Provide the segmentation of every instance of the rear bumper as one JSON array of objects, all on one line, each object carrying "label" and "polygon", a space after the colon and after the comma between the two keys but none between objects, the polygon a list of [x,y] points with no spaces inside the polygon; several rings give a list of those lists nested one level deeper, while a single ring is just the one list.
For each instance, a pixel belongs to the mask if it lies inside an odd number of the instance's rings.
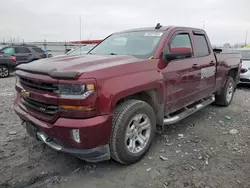
[{"label": "rear bumper", "polygon": [[14,71],[16,66],[17,66],[17,64],[12,62],[8,62],[10,63],[4,64],[2,65],[6,65],[9,69],[10,72],[13,72]]},{"label": "rear bumper", "polygon": [[[104,160],[108,160],[110,158],[109,147],[108,145],[111,133],[112,125],[112,115],[105,115],[87,119],[74,119],[60,118],[54,123],[50,123],[42,121],[32,116],[28,113],[15,104],[14,109],[17,115],[23,120],[30,123],[36,128],[37,132],[36,134],[39,139],[52,148],[58,151],[69,153],[75,155],[80,158],[90,162],[96,162]],[[80,135],[81,143],[75,142],[71,135],[71,129],[79,129]]]}]

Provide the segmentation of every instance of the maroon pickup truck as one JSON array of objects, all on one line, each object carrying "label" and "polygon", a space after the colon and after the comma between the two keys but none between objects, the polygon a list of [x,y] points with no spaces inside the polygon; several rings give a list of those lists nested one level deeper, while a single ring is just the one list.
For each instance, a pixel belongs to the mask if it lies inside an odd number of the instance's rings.
[{"label": "maroon pickup truck", "polygon": [[156,131],[164,127],[177,122],[208,105],[214,103],[223,106],[228,106],[232,101],[241,68],[241,56],[237,54],[225,54],[218,50],[213,49],[205,32],[201,29],[181,27],[163,27],[157,23],[157,27],[136,29],[115,33],[109,36],[86,55],[54,58],[39,60],[34,63],[21,65],[17,67],[16,75],[17,79],[16,86],[17,95],[14,104],[15,111],[20,118],[29,135],[34,137],[56,150],[72,154],[84,160],[91,162],[96,162],[112,158],[123,164],[130,164],[136,162],[142,158],[150,147]]}]

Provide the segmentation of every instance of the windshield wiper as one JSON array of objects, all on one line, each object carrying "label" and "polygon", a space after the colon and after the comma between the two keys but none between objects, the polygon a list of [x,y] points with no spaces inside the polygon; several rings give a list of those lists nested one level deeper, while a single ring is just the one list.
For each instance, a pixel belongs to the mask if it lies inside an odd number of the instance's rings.
[{"label": "windshield wiper", "polygon": [[[119,55],[115,53],[108,53],[110,54],[105,54],[106,55]],[[93,54],[97,54],[95,53],[89,52],[91,53],[87,53],[93,55]],[[104,55],[104,54],[103,54],[103,55]]]}]

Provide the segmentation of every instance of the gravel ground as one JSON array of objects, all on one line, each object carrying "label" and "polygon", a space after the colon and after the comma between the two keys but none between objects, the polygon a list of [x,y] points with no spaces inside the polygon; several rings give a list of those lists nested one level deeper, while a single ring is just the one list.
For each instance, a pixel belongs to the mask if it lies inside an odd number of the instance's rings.
[{"label": "gravel ground", "polygon": [[57,152],[52,150],[43,144],[28,137],[18,118],[13,111],[12,103],[15,96],[14,89],[15,78],[14,76],[0,80],[0,174],[0,187],[26,187],[30,188],[39,187],[59,187],[64,188],[69,187],[76,188],[80,187],[93,188],[100,186],[104,188],[130,188],[139,187],[143,188],[158,187],[165,188],[170,187],[183,188],[181,187],[204,188],[225,188],[250,187],[250,151],[249,147],[250,139],[249,115],[250,105],[250,92],[249,88],[245,87],[238,88],[232,104],[226,108],[222,108],[214,106],[210,106],[202,110],[173,126],[167,127],[164,133],[157,135],[149,153],[138,163],[130,166],[123,166],[111,160],[102,163],[92,164],[81,161],[72,156]]}]

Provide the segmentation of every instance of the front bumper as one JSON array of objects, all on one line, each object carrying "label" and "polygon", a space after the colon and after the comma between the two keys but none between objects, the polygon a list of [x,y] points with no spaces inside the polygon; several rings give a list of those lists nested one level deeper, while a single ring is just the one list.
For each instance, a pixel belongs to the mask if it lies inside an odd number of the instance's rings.
[{"label": "front bumper", "polygon": [[239,83],[244,84],[250,84],[250,71],[247,72],[242,74],[240,74],[240,76]]},{"label": "front bumper", "polygon": [[[75,119],[59,118],[54,124],[42,121],[32,116],[17,105],[14,105],[14,109],[17,115],[24,121],[30,124],[35,127],[36,131],[36,137],[55,150],[64,152],[72,154],[84,160],[91,162],[96,162],[106,160],[108,160],[110,157],[109,145],[108,145],[111,133],[112,125],[112,115],[105,115],[87,119]],[[70,133],[70,129],[79,129],[80,135],[81,143],[75,142]]]},{"label": "front bumper", "polygon": [[45,133],[41,132],[37,132],[37,138],[53,149],[57,151],[59,151],[75,155],[76,156],[83,160],[87,161],[88,162],[98,162],[111,159],[110,158],[110,152],[109,145],[100,146],[95,148],[89,149],[81,149],[69,148],[65,148],[60,145],[53,140],[50,139]]}]

